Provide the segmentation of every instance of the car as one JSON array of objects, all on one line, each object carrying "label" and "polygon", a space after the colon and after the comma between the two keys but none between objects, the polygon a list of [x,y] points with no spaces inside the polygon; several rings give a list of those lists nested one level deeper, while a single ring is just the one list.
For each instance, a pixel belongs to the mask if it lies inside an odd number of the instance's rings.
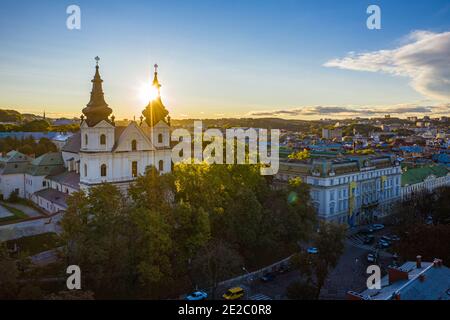
[{"label": "car", "polygon": [[400,239],[400,237],[399,236],[394,234],[395,235],[391,235],[390,238],[392,241],[399,241]]},{"label": "car", "polygon": [[240,287],[234,287],[229,289],[222,295],[223,299],[228,300],[236,300],[242,298],[245,294],[245,290]]},{"label": "car", "polygon": [[278,270],[279,275],[280,274],[283,274],[288,272],[292,269],[291,268],[289,264],[284,264],[280,266]]},{"label": "car", "polygon": [[311,247],[307,249],[307,253],[312,254],[318,254],[318,249],[315,247]]},{"label": "car", "polygon": [[371,253],[370,252],[367,256],[367,262],[372,263],[376,263],[377,259],[377,254]]},{"label": "car", "polygon": [[274,280],[275,278],[275,274],[270,272],[269,273],[265,273],[264,275],[260,277],[260,280],[263,282],[269,282]]},{"label": "car", "polygon": [[372,228],[366,228],[368,229],[363,229],[359,232],[362,234],[370,234],[374,232],[375,230]]},{"label": "car", "polygon": [[187,296],[186,295],[186,300],[194,301],[198,301],[207,299],[208,295],[206,292],[200,291],[196,291],[191,293]]},{"label": "car", "polygon": [[382,224],[372,224],[370,227],[374,230],[376,231],[384,229],[386,227]]},{"label": "car", "polygon": [[383,236],[379,239],[389,243],[390,242],[392,241],[391,237],[386,235]]},{"label": "car", "polygon": [[374,242],[375,238],[373,235],[368,235],[364,237],[363,242],[365,244],[372,244]]},{"label": "car", "polygon": [[381,248],[386,248],[390,247],[390,243],[384,240],[380,239],[378,242],[378,246]]}]

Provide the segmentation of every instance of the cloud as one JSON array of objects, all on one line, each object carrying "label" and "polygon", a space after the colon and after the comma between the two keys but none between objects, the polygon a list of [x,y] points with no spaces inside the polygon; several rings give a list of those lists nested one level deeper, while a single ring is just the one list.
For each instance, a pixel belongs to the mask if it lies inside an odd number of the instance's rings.
[{"label": "cloud", "polygon": [[325,63],[324,66],[357,71],[380,72],[397,76],[403,76],[411,79],[410,85],[417,91],[426,97],[441,101],[448,101],[450,98],[450,32],[436,33],[424,31],[415,31],[408,35],[404,44],[395,49],[389,50],[383,50],[361,53],[349,52],[346,57],[333,59]]},{"label": "cloud", "polygon": [[341,117],[355,117],[353,116],[367,117],[371,116],[373,117],[388,114],[401,116],[405,114],[419,114],[444,113],[450,110],[450,104],[446,104],[431,106],[426,106],[414,104],[398,104],[400,105],[378,106],[314,106],[306,106],[289,109],[268,110],[260,111],[251,111],[246,116],[265,117],[322,117],[320,116],[328,117],[332,116]]}]

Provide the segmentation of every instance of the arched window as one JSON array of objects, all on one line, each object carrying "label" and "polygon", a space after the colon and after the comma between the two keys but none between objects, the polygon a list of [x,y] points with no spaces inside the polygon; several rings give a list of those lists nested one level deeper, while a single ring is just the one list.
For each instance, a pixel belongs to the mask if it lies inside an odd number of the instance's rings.
[{"label": "arched window", "polygon": [[132,177],[137,177],[138,175],[138,162],[136,161],[132,161]]},{"label": "arched window", "polygon": [[163,143],[163,136],[160,132],[160,134],[158,134],[158,143]]},{"label": "arched window", "polygon": [[136,151],[137,149],[137,142],[136,140],[132,140],[131,145],[131,147],[132,151]]},{"label": "arched window", "polygon": [[87,166],[88,165],[84,164],[84,176],[87,177]]},{"label": "arched window", "polygon": [[102,145],[106,145],[106,136],[105,134],[101,134],[100,137],[100,144]]},{"label": "arched window", "polygon": [[158,170],[161,171],[165,170],[164,169],[164,162],[163,160],[159,160],[158,166]]},{"label": "arched window", "polygon": [[86,147],[88,144],[88,136],[86,133],[84,137],[85,143]]},{"label": "arched window", "polygon": [[102,164],[100,170],[101,168],[101,175],[102,177],[106,177],[107,173],[107,168],[106,164]]}]

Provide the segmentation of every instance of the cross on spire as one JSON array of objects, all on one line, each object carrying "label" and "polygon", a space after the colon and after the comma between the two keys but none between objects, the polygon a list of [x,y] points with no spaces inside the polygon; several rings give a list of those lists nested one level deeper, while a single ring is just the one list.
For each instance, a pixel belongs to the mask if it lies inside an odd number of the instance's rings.
[{"label": "cross on spire", "polygon": [[157,65],[159,64],[154,64],[154,69],[156,74],[157,72],[157,70],[159,66]]},{"label": "cross on spire", "polygon": [[94,59],[96,60],[96,64],[98,67],[98,63],[100,59],[97,55]]}]

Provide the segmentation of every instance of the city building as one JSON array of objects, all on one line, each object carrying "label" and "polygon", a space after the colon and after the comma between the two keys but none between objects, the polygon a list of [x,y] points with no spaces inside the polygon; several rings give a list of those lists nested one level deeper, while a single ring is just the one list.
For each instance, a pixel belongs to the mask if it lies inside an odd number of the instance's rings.
[{"label": "city building", "polygon": [[278,182],[285,183],[292,178],[299,177],[310,186],[312,201],[317,210],[319,218],[339,223],[345,223],[352,226],[373,221],[390,214],[392,205],[401,198],[401,170],[400,163],[392,156],[351,156],[328,158],[323,157],[315,159],[314,158],[303,161],[288,161],[280,163],[280,168],[276,178]]},{"label": "city building", "polygon": [[331,140],[333,139],[337,139],[341,140],[342,136],[342,129],[340,128],[335,128],[331,129],[327,128],[322,128],[322,138]]},{"label": "city building", "polygon": [[430,192],[437,188],[446,186],[450,186],[450,168],[446,167],[442,165],[430,165],[416,168],[406,168],[402,175],[401,182],[402,189],[401,193],[403,201],[412,197],[415,193],[419,193],[425,191]]},{"label": "city building", "polygon": [[17,151],[11,151],[0,158],[0,199],[8,199],[14,191],[20,197],[24,197],[25,191],[25,181],[24,176],[28,166],[31,160],[31,158]]},{"label": "city building", "polygon": [[422,262],[421,256],[417,256],[416,261],[410,261],[405,263],[400,267],[396,267],[392,266],[388,267],[388,274],[381,279],[381,289],[368,289],[360,293],[349,291],[347,294],[347,300],[450,300],[450,268],[444,266],[442,260],[436,259],[432,262]]}]

